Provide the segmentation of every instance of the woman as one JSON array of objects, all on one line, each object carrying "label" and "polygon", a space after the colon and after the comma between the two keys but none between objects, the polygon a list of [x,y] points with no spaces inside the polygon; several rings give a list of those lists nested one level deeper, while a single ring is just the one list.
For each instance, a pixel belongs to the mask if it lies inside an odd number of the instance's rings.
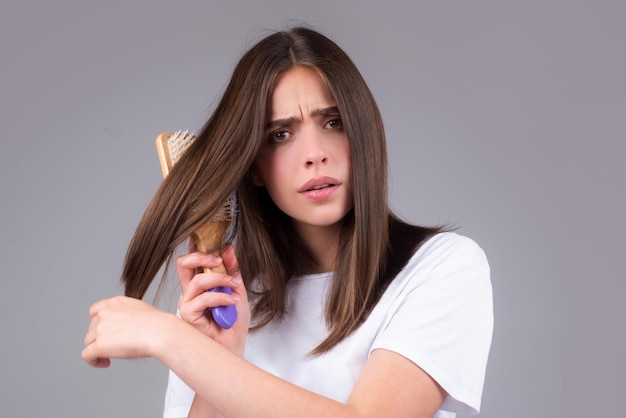
[{"label": "woman", "polygon": [[[391,213],[387,199],[387,156],[381,117],[368,87],[347,55],[333,41],[310,29],[296,28],[264,37],[241,58],[220,103],[193,145],[166,178],[141,220],[128,251],[123,276],[127,296],[100,301],[91,308],[92,323],[85,339],[84,360],[97,367],[108,367],[111,358],[156,357],[171,370],[164,416],[289,417],[385,416],[452,417],[457,413],[478,413],[493,324],[489,266],[482,250],[471,240],[454,233],[406,224]],[[159,269],[198,226],[212,218],[235,189],[240,200],[232,237],[221,258],[193,251],[176,259],[182,294],[179,304],[180,319],[140,301]],[[231,329],[222,329],[204,313],[209,307],[235,305],[239,317]],[[198,273],[204,268],[214,268],[223,261],[228,274]],[[232,288],[232,294],[204,291],[219,286]]]}]

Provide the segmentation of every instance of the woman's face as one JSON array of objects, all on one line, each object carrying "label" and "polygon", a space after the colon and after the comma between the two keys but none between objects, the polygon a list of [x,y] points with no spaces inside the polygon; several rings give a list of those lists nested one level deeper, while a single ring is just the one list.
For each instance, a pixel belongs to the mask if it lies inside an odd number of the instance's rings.
[{"label": "woman's face", "polygon": [[340,222],[353,206],[350,172],[350,147],[335,100],[322,78],[314,69],[298,65],[279,77],[271,98],[270,111],[266,128],[266,138],[255,161],[254,179],[257,186],[265,186],[274,203],[293,220],[296,228],[300,233],[317,232],[321,228],[338,227]]}]

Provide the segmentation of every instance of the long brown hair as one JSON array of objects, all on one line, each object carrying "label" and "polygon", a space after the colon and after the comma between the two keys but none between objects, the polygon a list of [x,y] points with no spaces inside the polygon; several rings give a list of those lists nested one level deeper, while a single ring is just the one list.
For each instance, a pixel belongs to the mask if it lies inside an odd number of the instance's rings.
[{"label": "long brown hair", "polygon": [[386,143],[382,120],[373,96],[353,62],[333,41],[311,29],[298,27],[287,31],[273,33],[257,43],[241,58],[217,107],[191,147],[179,161],[157,191],[142,218],[128,248],[122,276],[126,295],[142,298],[162,265],[170,260],[175,250],[200,225],[213,217],[233,191],[237,192],[239,203],[234,236],[240,271],[253,301],[254,327],[261,327],[273,320],[279,320],[285,312],[285,295],[287,282],[292,275],[307,272],[314,261],[291,226],[290,219],[275,206],[264,188],[252,184],[251,169],[264,136],[270,97],[277,78],[295,65],[304,65],[317,69],[335,97],[350,144],[353,196],[354,206],[344,220],[335,265],[335,277],[326,303],[325,318],[330,331],[328,336],[312,353],[319,354],[331,349],[359,326],[379,299],[386,285],[406,262],[419,243],[438,230],[409,226],[392,215],[388,206]]}]

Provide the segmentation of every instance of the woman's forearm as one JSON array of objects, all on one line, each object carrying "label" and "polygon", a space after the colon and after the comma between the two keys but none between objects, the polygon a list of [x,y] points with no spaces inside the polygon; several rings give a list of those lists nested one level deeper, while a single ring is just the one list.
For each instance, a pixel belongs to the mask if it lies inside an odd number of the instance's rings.
[{"label": "woman's forearm", "polygon": [[204,404],[198,400],[194,401],[193,413],[208,413],[210,407],[214,409],[210,412],[230,417],[269,417],[274,418],[300,416],[329,417],[349,416],[350,409],[345,405],[305,390],[270,374],[258,368],[226,349],[185,322],[172,318],[163,331],[163,342],[156,346],[154,356],[172,370],[195,391],[196,397],[200,397],[208,404]]},{"label": "woman's forearm", "polygon": [[222,418],[218,411],[217,411],[207,402],[202,398],[200,396],[196,395],[194,399],[187,418]]}]

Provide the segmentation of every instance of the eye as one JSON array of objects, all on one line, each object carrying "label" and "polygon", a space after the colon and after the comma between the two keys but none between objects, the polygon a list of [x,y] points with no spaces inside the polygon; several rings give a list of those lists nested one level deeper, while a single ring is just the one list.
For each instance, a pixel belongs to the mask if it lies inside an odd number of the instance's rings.
[{"label": "eye", "polygon": [[326,124],[327,127],[331,129],[343,129],[343,123],[341,118],[332,118],[334,119],[330,119]]},{"label": "eye", "polygon": [[273,143],[280,143],[285,141],[290,138],[290,134],[288,131],[284,130],[278,130],[270,133],[267,138],[268,142]]}]

